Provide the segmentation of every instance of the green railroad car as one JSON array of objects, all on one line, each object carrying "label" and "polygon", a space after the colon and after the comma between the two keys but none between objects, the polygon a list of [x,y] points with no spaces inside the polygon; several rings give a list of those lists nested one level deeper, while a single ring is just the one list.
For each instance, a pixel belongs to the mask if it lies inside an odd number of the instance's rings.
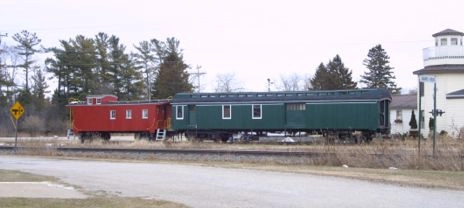
[{"label": "green railroad car", "polygon": [[392,97],[387,89],[355,89],[353,90],[307,91],[291,92],[248,92],[226,93],[177,93],[172,101],[172,128],[177,131],[196,138],[206,138],[225,141],[237,132],[252,132],[252,135],[259,135],[269,132],[286,132],[290,133],[301,132],[315,132],[327,135],[351,135],[355,132],[361,132],[365,139],[370,140],[375,133],[389,133],[390,128],[389,115],[389,105]]}]

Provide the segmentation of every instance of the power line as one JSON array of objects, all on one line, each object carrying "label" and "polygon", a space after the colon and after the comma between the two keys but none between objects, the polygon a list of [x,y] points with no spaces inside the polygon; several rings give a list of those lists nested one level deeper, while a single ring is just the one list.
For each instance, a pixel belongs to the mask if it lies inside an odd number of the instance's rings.
[{"label": "power line", "polygon": [[201,76],[207,74],[204,72],[200,72],[200,70],[201,66],[197,65],[196,68],[196,72],[190,73],[188,74],[194,75],[197,79],[197,92],[200,92],[201,88],[200,78]]}]

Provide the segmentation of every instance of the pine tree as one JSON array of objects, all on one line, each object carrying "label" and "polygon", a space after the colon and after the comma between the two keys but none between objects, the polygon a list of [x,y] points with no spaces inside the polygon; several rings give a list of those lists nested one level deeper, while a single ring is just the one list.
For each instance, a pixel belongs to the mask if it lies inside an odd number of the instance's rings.
[{"label": "pine tree", "polygon": [[107,33],[100,32],[95,36],[96,58],[96,67],[94,72],[96,76],[98,81],[97,86],[95,93],[98,94],[109,94],[113,93],[114,89],[112,83],[112,77],[110,59],[110,37]]},{"label": "pine tree", "polygon": [[34,82],[32,88],[32,93],[33,103],[36,107],[38,111],[40,111],[45,107],[45,103],[46,99],[45,98],[45,94],[49,92],[46,90],[49,86],[47,82],[46,78],[41,69],[37,69],[32,77],[32,79]]},{"label": "pine tree", "polygon": [[410,120],[409,125],[411,129],[417,129],[418,126],[417,123],[414,111],[413,109]]},{"label": "pine tree", "polygon": [[190,92],[194,89],[191,83],[189,83],[189,75],[186,70],[189,66],[183,62],[182,50],[179,47],[179,41],[174,38],[168,38],[166,43],[165,54],[167,54],[161,61],[157,78],[155,80],[155,87],[154,85],[155,94],[154,94],[156,98],[163,99],[173,96],[179,92]]},{"label": "pine tree", "polygon": [[357,87],[357,83],[352,80],[352,73],[349,69],[345,67],[339,55],[337,55],[331,60],[330,60],[326,66],[322,62],[316,71],[315,75],[311,81],[312,88],[318,90],[324,90],[347,89],[353,89]]},{"label": "pine tree", "polygon": [[339,55],[338,54],[327,64],[327,68],[330,75],[331,84],[329,87],[330,90],[335,89],[352,89],[356,88],[357,84],[357,83],[352,80],[352,73],[349,69],[345,67]]},{"label": "pine tree", "polygon": [[134,46],[137,51],[138,52],[132,55],[134,59],[134,63],[137,69],[141,69],[143,71],[145,82],[146,90],[145,88],[146,93],[146,97],[149,101],[151,99],[152,85],[156,72],[157,66],[159,62],[155,53],[156,46],[151,42],[147,41],[141,41],[138,46]]},{"label": "pine tree", "polygon": [[399,94],[401,89],[397,87],[394,81],[395,77],[393,74],[393,67],[389,66],[389,58],[390,58],[380,44],[369,50],[367,57],[363,62],[369,71],[365,72],[366,73],[360,77],[362,77],[361,82],[366,84],[368,88],[386,88],[390,90],[394,94]]},{"label": "pine tree", "polygon": [[329,74],[327,69],[323,63],[320,63],[313,78],[311,80],[312,89],[317,90],[322,90],[327,88],[326,84],[328,83]]},{"label": "pine tree", "polygon": [[132,60],[129,59],[129,55],[125,53],[125,46],[119,43],[119,39],[115,36],[111,36],[108,41],[109,45],[109,53],[110,74],[112,75],[111,84],[113,88],[113,93],[121,100],[130,100],[139,99],[143,89],[143,83],[141,75],[136,69],[133,64]]}]

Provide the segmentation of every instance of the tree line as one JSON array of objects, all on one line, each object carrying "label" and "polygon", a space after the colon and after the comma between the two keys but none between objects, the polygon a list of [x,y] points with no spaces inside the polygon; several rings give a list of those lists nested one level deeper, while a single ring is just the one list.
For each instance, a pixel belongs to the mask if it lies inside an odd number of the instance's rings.
[{"label": "tree line", "polygon": [[[66,127],[68,117],[65,106],[71,100],[84,100],[87,95],[102,94],[114,94],[121,100],[140,100],[165,99],[179,92],[185,92],[192,91],[193,87],[189,82],[188,65],[184,62],[180,41],[173,37],[168,38],[164,41],[156,39],[140,42],[134,46],[136,53],[127,53],[126,46],[122,44],[117,36],[104,33],[99,33],[92,37],[78,35],[74,38],[59,41],[59,46],[50,48],[40,47],[41,39],[34,33],[23,31],[12,36],[17,45],[11,46],[1,45],[0,58],[0,94],[1,116],[8,119],[9,108],[14,101],[19,101],[26,108],[24,119],[23,131],[54,132],[62,132]],[[49,78],[55,80],[57,86],[52,93],[52,99],[46,99]],[[11,123],[5,118],[5,122],[0,122],[0,133],[10,131]],[[43,64],[37,63],[36,57],[44,54],[48,55]],[[47,78],[46,73],[52,76]]]},{"label": "tree line", "polygon": [[[26,114],[22,117],[23,123],[21,130],[27,132],[49,132],[58,133],[69,127],[69,116],[65,107],[71,100],[84,100],[87,95],[104,94],[116,95],[120,100],[145,100],[169,98],[178,92],[193,92],[193,86],[189,81],[188,66],[183,59],[183,51],[180,46],[180,41],[173,37],[164,40],[154,39],[143,41],[134,46],[136,52],[129,52],[117,36],[101,32],[92,37],[86,37],[81,35],[65,40],[59,40],[59,46],[50,48],[41,46],[41,39],[35,34],[25,30],[11,36],[15,43],[11,46],[0,44],[0,117],[9,118],[9,108],[14,101],[20,101],[26,110]],[[336,56],[326,64],[322,63],[318,66],[316,72],[312,78],[307,81],[303,90],[353,89],[358,87],[357,83],[353,81],[351,70],[344,66],[340,56]],[[368,70],[362,77],[361,82],[370,88],[388,88],[394,93],[400,93],[394,82],[393,68],[389,66],[389,57],[380,44],[370,50],[364,64]],[[298,76],[290,76],[288,80],[282,80],[284,90],[301,90],[297,85]],[[229,86],[233,78],[224,75],[225,78],[219,79],[216,91],[239,89]],[[12,132],[11,122],[3,118],[0,123],[0,134],[8,134]],[[49,83],[52,78],[57,86],[52,92],[48,91]],[[37,63],[37,56],[46,56],[44,63]],[[51,99],[47,99],[46,95],[52,93]]]}]

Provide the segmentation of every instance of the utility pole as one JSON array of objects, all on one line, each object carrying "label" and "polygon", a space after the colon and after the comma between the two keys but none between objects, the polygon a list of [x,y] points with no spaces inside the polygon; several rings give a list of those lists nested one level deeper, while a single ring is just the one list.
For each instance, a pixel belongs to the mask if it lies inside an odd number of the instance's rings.
[{"label": "utility pole", "polygon": [[268,85],[268,92],[272,91],[271,90],[270,88],[271,84],[275,84],[273,82],[272,83],[270,78],[267,79]]},{"label": "utility pole", "polygon": [[190,74],[194,75],[197,79],[197,92],[200,92],[201,88],[201,84],[200,82],[201,76],[207,74],[204,72],[200,72],[201,67],[202,66],[198,65],[196,67],[196,72],[190,73]]}]

